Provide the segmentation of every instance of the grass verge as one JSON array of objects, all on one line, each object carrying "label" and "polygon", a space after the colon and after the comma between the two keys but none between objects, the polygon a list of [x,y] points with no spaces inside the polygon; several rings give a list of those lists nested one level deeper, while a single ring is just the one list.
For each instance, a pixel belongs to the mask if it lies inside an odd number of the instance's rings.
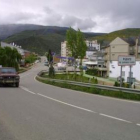
[{"label": "grass verge", "polygon": [[[97,84],[98,82],[99,81],[95,78],[94,77],[90,78],[85,77],[77,74],[76,75],[72,74],[55,74],[54,80],[55,79],[68,80],[72,81],[83,82]],[[50,78],[47,73],[45,74],[40,76],[46,78]]]},{"label": "grass verge", "polygon": [[88,93],[101,95],[106,96],[118,98],[123,99],[133,100],[140,101],[140,95],[136,94],[126,93],[127,92],[117,91],[105,90],[99,89],[95,87],[90,87],[92,88],[80,86],[68,84],[69,83],[58,83],[53,81],[45,80],[41,79],[37,77],[36,79],[39,81],[44,83],[47,84],[63,88],[67,88],[68,89],[80,91]]}]

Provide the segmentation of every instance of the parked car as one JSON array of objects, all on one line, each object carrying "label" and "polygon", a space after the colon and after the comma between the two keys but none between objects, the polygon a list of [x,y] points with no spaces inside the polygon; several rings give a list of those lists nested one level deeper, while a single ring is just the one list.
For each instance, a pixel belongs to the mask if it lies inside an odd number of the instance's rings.
[{"label": "parked car", "polygon": [[58,67],[58,70],[66,70],[66,67]]},{"label": "parked car", "polygon": [[47,60],[44,64],[45,66],[49,66],[49,64]]},{"label": "parked car", "polygon": [[36,59],[35,63],[39,63],[41,61],[37,60]]},{"label": "parked car", "polygon": [[0,68],[0,85],[4,85],[8,84],[13,85],[17,87],[19,87],[20,77],[17,72],[15,68],[9,67],[4,67]]}]

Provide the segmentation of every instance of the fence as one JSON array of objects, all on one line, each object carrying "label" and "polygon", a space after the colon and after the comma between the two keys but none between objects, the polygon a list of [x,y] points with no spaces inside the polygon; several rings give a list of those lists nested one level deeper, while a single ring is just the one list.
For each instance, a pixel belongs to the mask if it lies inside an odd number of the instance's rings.
[{"label": "fence", "polygon": [[39,79],[52,81],[57,82],[71,84],[71,85],[75,85],[87,87],[95,87],[101,89],[109,90],[116,91],[120,91],[129,93],[140,94],[140,90],[128,88],[117,87],[111,86],[102,85],[89,83],[79,82],[67,80],[54,79],[50,78],[44,78],[40,76],[44,73],[46,73],[49,71],[42,71],[40,72],[39,72],[37,76]]}]

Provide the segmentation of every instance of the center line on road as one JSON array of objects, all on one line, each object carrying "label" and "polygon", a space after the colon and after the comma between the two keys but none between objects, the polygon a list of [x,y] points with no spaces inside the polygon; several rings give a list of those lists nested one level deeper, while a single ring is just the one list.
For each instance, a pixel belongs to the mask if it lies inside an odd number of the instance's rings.
[{"label": "center line on road", "polygon": [[129,123],[133,123],[132,122],[119,118],[111,116],[104,114],[100,113],[100,115],[106,117],[110,118],[121,121]]},{"label": "center line on road", "polygon": [[20,88],[32,94],[37,94],[33,92],[22,86],[20,86]]},{"label": "center line on road", "polygon": [[39,93],[36,93],[41,96],[49,99],[60,103],[63,104],[76,108],[86,111],[93,113],[97,113],[96,112],[88,109],[77,106],[64,102],[50,97],[44,95]]},{"label": "center line on road", "polygon": [[[60,100],[58,100],[54,98],[38,93],[35,93],[26,88],[27,87],[20,86],[20,88],[32,94],[41,96],[54,101],[62,104],[76,108],[82,110],[92,113],[97,113],[97,112],[84,108],[71,104],[64,102]],[[116,120],[128,123],[132,123],[132,122],[119,118],[105,114],[99,113],[99,115],[110,118]],[[135,124],[138,126],[140,126],[140,124]]]}]

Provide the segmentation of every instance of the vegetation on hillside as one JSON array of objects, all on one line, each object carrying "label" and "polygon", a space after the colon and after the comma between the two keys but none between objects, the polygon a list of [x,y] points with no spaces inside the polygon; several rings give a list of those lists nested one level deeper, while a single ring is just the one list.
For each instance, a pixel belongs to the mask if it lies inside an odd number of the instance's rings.
[{"label": "vegetation on hillside", "polygon": [[96,39],[98,40],[98,42],[102,43],[104,41],[111,41],[117,37],[127,38],[131,37],[135,37],[140,36],[140,29],[138,28],[127,28],[129,29],[125,29],[117,31],[112,32],[105,35],[93,37],[89,39],[91,40]]},{"label": "vegetation on hillside", "polygon": [[[31,27],[29,28],[27,28],[28,30],[23,31],[8,37],[4,41],[9,43],[14,42],[18,45],[22,46],[24,48],[22,49],[27,49],[27,50],[35,52],[41,54],[45,54],[43,53],[50,49],[53,51],[57,52],[55,53],[60,53],[61,46],[61,42],[65,40],[66,33],[69,28],[65,27],[48,26],[44,26],[38,27],[35,26],[34,28],[36,29],[30,31]],[[84,37],[86,38],[93,37],[98,35],[102,35],[102,33],[84,33]],[[25,30],[26,28],[24,26]],[[42,29],[37,29],[40,28]]]},{"label": "vegetation on hillside", "polygon": [[39,54],[43,55],[45,51],[46,52],[48,49],[52,49],[50,50],[57,52],[58,54],[61,48],[61,42],[65,40],[65,37],[61,35],[57,34],[40,35],[36,35],[33,31],[32,33],[29,31],[25,31],[27,32],[22,33],[24,34],[20,33],[19,35],[13,36],[9,38],[8,37],[5,41],[9,43],[11,42],[15,42],[17,44],[21,45],[23,49],[38,53]]},{"label": "vegetation on hillside", "polygon": [[[65,40],[66,33],[69,28],[67,27],[48,26],[29,25],[14,25],[8,26],[9,25],[5,26],[0,26],[0,31],[2,31],[2,34],[0,35],[4,35],[6,32],[8,34],[12,36],[10,36],[4,40],[2,40],[9,43],[14,42],[18,45],[22,46],[24,50],[25,49],[38,53],[42,55],[45,52],[50,49],[53,51],[57,52],[55,53],[60,53],[61,46],[61,42]],[[98,41],[102,46],[103,41],[111,41],[117,37],[124,37],[122,38],[135,37],[140,36],[140,29],[138,28],[132,28],[128,29],[125,29],[113,32],[107,34],[101,33],[83,33],[85,38],[92,40],[98,40]],[[13,33],[18,33],[16,34]]]}]

